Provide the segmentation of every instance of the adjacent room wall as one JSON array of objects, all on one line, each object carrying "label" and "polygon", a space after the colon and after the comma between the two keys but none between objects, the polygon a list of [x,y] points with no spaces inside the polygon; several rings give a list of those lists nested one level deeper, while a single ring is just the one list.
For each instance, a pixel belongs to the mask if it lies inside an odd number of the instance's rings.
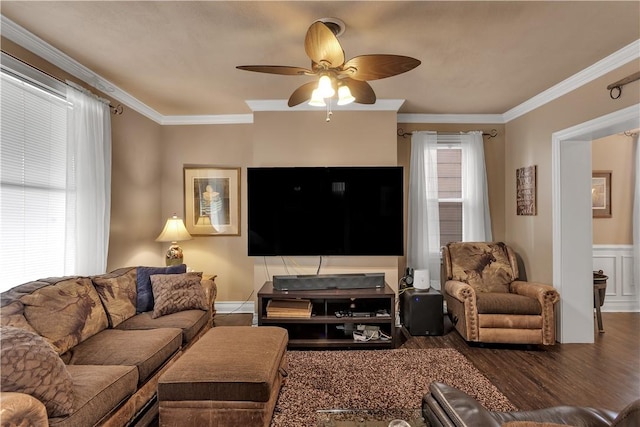
[{"label": "adjacent room wall", "polygon": [[618,134],[592,141],[592,171],[612,171],[611,197],[612,213],[611,218],[593,218],[593,245],[633,245],[632,221],[634,190],[634,147],[635,141],[633,137],[622,134]]}]

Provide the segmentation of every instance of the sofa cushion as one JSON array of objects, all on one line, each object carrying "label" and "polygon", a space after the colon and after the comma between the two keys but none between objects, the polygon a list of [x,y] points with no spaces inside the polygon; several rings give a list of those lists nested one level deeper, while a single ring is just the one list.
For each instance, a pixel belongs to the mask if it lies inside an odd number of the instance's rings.
[{"label": "sofa cushion", "polygon": [[452,264],[452,279],[466,283],[474,287],[477,292],[509,292],[509,284],[516,279],[507,251],[506,244],[499,242],[495,243],[473,242],[457,242],[448,244],[449,251]]},{"label": "sofa cushion", "polygon": [[201,285],[202,273],[186,273],[179,274],[151,275],[151,281],[153,290],[154,300],[153,318],[157,318],[161,316],[186,310],[197,309],[206,311],[208,308],[205,293]]},{"label": "sofa cushion", "polygon": [[49,426],[90,426],[97,425],[100,420],[136,391],[138,380],[138,374],[135,366],[106,366],[84,365],[70,365],[68,370],[73,380],[74,402],[74,411],[70,416],[49,419]]},{"label": "sofa cushion", "polygon": [[526,315],[539,315],[543,312],[540,303],[535,299],[516,294],[506,293],[501,293],[479,292],[476,299],[477,309],[479,314],[503,314]]},{"label": "sofa cushion", "polygon": [[184,344],[189,343],[205,325],[209,318],[209,314],[201,310],[188,310],[170,314],[156,318],[152,318],[152,312],[147,312],[138,314],[117,326],[117,329],[126,330],[145,330],[163,328],[178,328],[182,329],[182,340]]},{"label": "sofa cushion", "polygon": [[136,281],[137,273],[135,267],[125,271],[120,271],[103,275],[91,277],[95,287],[106,310],[110,327],[114,327],[136,314],[137,293],[136,286]]},{"label": "sofa cushion", "polygon": [[19,392],[31,395],[43,403],[50,417],[67,415],[73,411],[73,398],[72,379],[64,364],[57,353],[45,339],[35,333],[15,327],[6,326],[0,328],[0,355],[1,364],[0,377],[1,391],[6,392]]},{"label": "sofa cushion", "polygon": [[127,330],[107,329],[87,340],[70,350],[71,355],[68,365],[123,365],[136,366],[138,369],[139,383],[142,384],[176,352],[180,349],[182,338],[182,330],[175,328],[165,328],[153,330]]},{"label": "sofa cushion", "polygon": [[41,287],[29,294],[24,295],[19,299],[24,305],[24,314],[27,320],[36,331],[54,345],[59,355],[90,337],[107,328],[108,324],[107,316],[97,292],[90,278],[84,277],[72,277],[70,278],[60,278],[44,279],[50,285]]},{"label": "sofa cushion", "polygon": [[186,265],[183,264],[165,267],[137,267],[137,303],[136,307],[138,313],[149,311],[153,310],[154,304],[153,294],[150,276],[153,274],[178,274],[186,272]]}]

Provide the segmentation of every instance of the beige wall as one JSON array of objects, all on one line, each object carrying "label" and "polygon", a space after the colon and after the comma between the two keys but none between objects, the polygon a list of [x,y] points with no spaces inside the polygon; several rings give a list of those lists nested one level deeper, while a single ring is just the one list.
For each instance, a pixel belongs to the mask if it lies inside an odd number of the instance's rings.
[{"label": "beige wall", "polygon": [[[551,202],[552,180],[552,134],[556,132],[625,108],[640,102],[640,92],[637,81],[625,87],[622,96],[617,100],[612,100],[605,86],[638,71],[638,61],[628,64],[506,124],[505,191],[505,200],[506,240],[522,255],[529,279],[546,283],[552,283],[552,209]],[[538,202],[538,214],[534,216],[516,216],[515,189],[515,172],[517,168],[537,164],[538,182],[537,190]]]},{"label": "beige wall", "polygon": [[161,209],[162,192],[160,187],[162,154],[159,143],[162,126],[126,107],[124,113],[118,116],[112,115],[112,136],[111,223],[107,271],[126,266],[148,265],[152,266],[164,264],[159,244],[154,241],[162,229],[164,218]]},{"label": "beige wall", "polygon": [[[161,210],[163,219],[175,213],[184,218],[183,166],[203,165],[241,168],[240,200],[241,236],[194,236],[193,240],[180,243],[184,251],[185,262],[191,269],[217,275],[216,282],[218,286],[218,301],[244,301],[251,293],[253,281],[253,264],[247,256],[246,231],[246,167],[251,164],[253,126],[249,124],[223,125],[171,126],[163,126],[161,137],[157,148],[162,154],[161,164],[162,174],[159,186],[162,196]],[[167,244],[156,243],[163,251],[168,248]],[[163,221],[157,224],[157,234],[161,231]],[[158,260],[156,265],[164,261]]]},{"label": "beige wall", "polygon": [[592,141],[592,171],[612,171],[611,198],[612,214],[611,218],[593,218],[593,243],[601,245],[606,244],[629,245],[633,244],[632,221],[634,190],[634,144],[636,144],[637,136],[633,137],[622,134],[618,134]]}]

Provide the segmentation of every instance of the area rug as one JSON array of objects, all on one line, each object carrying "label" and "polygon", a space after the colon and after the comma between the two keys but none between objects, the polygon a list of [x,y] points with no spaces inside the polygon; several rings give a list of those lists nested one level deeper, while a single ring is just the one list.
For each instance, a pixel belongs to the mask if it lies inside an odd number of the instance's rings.
[{"label": "area rug", "polygon": [[429,384],[433,381],[443,382],[464,391],[476,399],[489,410],[508,411],[516,409],[505,396],[458,351],[451,349],[397,349],[393,350],[323,351],[289,351],[287,355],[289,364],[288,376],[281,390],[275,409],[271,427],[289,427],[312,426],[316,424],[316,409],[401,409],[420,408],[422,396],[428,392]]}]

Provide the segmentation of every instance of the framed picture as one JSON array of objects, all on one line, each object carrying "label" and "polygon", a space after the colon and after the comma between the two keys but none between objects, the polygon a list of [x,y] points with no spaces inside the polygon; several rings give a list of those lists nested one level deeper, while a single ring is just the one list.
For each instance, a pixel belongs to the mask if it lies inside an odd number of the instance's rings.
[{"label": "framed picture", "polygon": [[537,180],[536,174],[537,170],[537,165],[523,167],[516,169],[516,211],[517,215],[528,216],[535,216],[537,212],[536,188]]},{"label": "framed picture", "polygon": [[190,167],[184,166],[184,175],[185,225],[190,234],[198,236],[240,235],[240,168],[228,168],[208,166],[198,166]]},{"label": "framed picture", "polygon": [[612,216],[611,201],[611,178],[612,174],[611,171],[592,171],[592,188],[591,192],[592,196],[592,218],[609,218]]}]

